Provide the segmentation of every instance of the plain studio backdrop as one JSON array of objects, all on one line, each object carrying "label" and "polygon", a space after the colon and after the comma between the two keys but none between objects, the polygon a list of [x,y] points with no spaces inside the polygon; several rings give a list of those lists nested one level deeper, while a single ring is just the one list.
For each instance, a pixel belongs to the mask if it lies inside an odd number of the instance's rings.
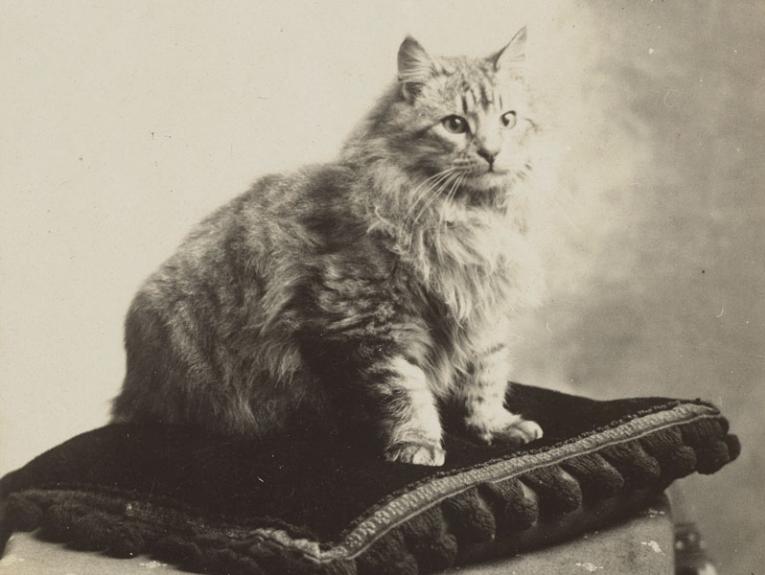
[{"label": "plain studio backdrop", "polygon": [[745,446],[740,460],[714,476],[683,480],[685,493],[724,573],[750,573],[764,565],[762,458],[765,358],[765,203],[763,199],[765,3],[623,1],[615,2],[278,2],[116,1],[104,2],[0,2],[0,472],[6,472],[75,434],[104,424],[123,375],[122,322],[137,285],[169,255],[196,221],[246,188],[257,176],[333,158],[344,138],[395,75],[396,50],[407,32],[435,53],[486,55],[502,46],[523,24],[529,27],[529,68],[535,76],[549,145],[541,167],[547,218],[536,229],[549,270],[550,298],[546,306],[524,318],[513,334],[518,343],[516,379],[598,397],[646,394],[706,398],[722,407]]}]

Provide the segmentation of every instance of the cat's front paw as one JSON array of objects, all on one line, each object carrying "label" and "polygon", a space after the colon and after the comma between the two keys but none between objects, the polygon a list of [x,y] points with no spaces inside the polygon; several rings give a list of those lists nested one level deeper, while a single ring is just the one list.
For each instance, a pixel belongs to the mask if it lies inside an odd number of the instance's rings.
[{"label": "cat's front paw", "polygon": [[445,458],[445,450],[438,444],[405,442],[393,445],[386,449],[384,456],[387,461],[432,466],[443,466]]},{"label": "cat's front paw", "polygon": [[497,439],[511,443],[517,446],[521,446],[543,437],[543,431],[540,425],[534,421],[530,420],[519,419],[518,421],[514,422],[503,429],[495,433]]},{"label": "cat's front paw", "polygon": [[491,444],[496,440],[518,446],[524,445],[543,436],[543,429],[534,421],[524,419],[520,416],[503,409],[492,414],[474,414],[466,419],[467,430],[475,437],[487,444]]}]

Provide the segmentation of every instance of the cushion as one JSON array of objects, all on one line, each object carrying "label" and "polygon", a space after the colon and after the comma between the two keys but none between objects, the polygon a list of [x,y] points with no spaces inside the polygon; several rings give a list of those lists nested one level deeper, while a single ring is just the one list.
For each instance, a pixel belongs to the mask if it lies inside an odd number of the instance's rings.
[{"label": "cushion", "polygon": [[236,574],[427,574],[455,565],[526,551],[602,527],[643,507],[674,480],[694,472],[711,473],[736,458],[741,448],[735,436],[729,434],[727,421],[714,406],[706,402],[652,397],[601,401],[515,384],[507,399],[509,408],[541,423],[545,437],[522,448],[505,444],[485,446],[454,432],[446,435],[447,460],[441,468],[385,462],[370,450],[361,451],[335,437],[308,434],[258,439],[210,435],[180,426],[117,424],[81,434],[45,453],[0,480],[0,548],[13,531],[36,531],[41,538],[122,558],[142,554],[197,572]]}]

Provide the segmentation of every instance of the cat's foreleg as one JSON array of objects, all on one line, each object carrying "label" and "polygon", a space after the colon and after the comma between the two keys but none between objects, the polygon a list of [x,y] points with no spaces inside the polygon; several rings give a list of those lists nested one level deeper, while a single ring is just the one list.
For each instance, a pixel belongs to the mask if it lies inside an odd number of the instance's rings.
[{"label": "cat's foreleg", "polygon": [[382,377],[374,384],[375,392],[380,401],[380,423],[384,444],[384,456],[386,460],[425,465],[438,466],[443,465],[445,453],[442,447],[442,429],[436,400],[429,386],[423,369],[399,355],[377,367],[381,370]]},{"label": "cat's foreleg", "polygon": [[524,444],[542,437],[543,433],[541,428],[536,422],[524,419],[521,415],[510,412],[504,404],[510,369],[508,351],[502,343],[496,343],[482,352],[473,362],[471,373],[460,390],[465,406],[465,423],[468,431],[488,444],[498,435],[516,443]]}]

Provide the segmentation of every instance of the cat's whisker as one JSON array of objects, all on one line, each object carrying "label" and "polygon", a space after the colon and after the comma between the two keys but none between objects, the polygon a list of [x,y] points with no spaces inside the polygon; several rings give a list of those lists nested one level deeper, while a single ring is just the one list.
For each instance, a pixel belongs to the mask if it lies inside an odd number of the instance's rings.
[{"label": "cat's whisker", "polygon": [[428,209],[432,206],[433,202],[439,197],[447,186],[451,184],[454,180],[450,179],[454,176],[458,177],[463,173],[457,170],[453,170],[438,186],[432,190],[430,197],[424,204],[411,224],[415,224],[424,213]]},{"label": "cat's whisker", "polygon": [[417,221],[424,211],[432,202],[432,201],[448,183],[450,179],[456,171],[452,168],[448,168],[445,172],[441,173],[440,177],[431,182],[415,200],[407,213],[407,216],[411,215],[411,212],[421,204],[422,206],[415,218],[412,221],[413,223]]},{"label": "cat's whisker", "polygon": [[409,215],[416,209],[417,205],[427,197],[432,188],[442,181],[442,179],[448,177],[454,170],[454,168],[450,167],[442,171],[430,176],[421,182],[410,194],[414,196],[414,200],[411,204],[406,214]]},{"label": "cat's whisker", "polygon": [[411,223],[413,226],[418,222],[420,218],[428,209],[439,196],[445,188],[450,182],[455,172],[451,171],[447,176],[431,187],[428,191],[428,195],[423,198],[422,206],[414,218]]},{"label": "cat's whisker", "polygon": [[[460,173],[452,185],[446,197],[445,203],[447,204],[451,202],[464,181],[467,177],[467,173]],[[445,214],[446,212],[442,210],[439,221],[439,223],[444,223],[445,219]]]},{"label": "cat's whisker", "polygon": [[449,201],[453,200],[459,190],[464,182],[467,178],[467,173],[461,173],[457,181],[451,190],[447,198],[448,202]]},{"label": "cat's whisker", "polygon": [[432,183],[442,177],[449,170],[445,170],[429,176],[420,182],[411,190],[404,190],[406,201],[409,205],[406,211],[407,217],[415,209],[421,200],[423,195],[427,194],[427,192]]}]

